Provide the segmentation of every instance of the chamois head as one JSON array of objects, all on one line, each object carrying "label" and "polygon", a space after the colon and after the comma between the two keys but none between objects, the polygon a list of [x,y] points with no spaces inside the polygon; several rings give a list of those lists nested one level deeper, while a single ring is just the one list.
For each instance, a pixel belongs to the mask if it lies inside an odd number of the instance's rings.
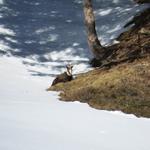
[{"label": "chamois head", "polygon": [[67,72],[66,70],[66,72],[68,76],[72,76],[72,71],[73,65],[70,64],[66,65]]}]

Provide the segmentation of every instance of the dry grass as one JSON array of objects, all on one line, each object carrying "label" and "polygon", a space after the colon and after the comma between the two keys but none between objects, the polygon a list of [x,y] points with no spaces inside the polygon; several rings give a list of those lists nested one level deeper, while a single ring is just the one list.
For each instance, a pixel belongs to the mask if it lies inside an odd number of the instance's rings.
[{"label": "dry grass", "polygon": [[91,106],[98,109],[115,110],[120,110],[127,113],[132,113],[138,116],[150,117],[150,59],[148,58],[142,60],[138,60],[135,62],[128,64],[124,64],[114,67],[113,69],[105,70],[96,69],[87,73],[79,75],[76,79],[70,82],[58,84],[54,87],[50,87],[49,90],[63,91],[60,94],[61,100],[69,101],[73,101],[77,100],[81,102],[86,102]]},{"label": "dry grass", "polygon": [[[50,87],[49,90],[62,91],[60,94],[61,100],[69,101],[73,101],[77,100],[81,102],[86,102],[91,106],[98,109],[115,110],[120,110],[127,113],[132,113],[138,116],[150,117],[150,57],[148,58],[150,55],[150,38],[149,34],[150,28],[150,20],[149,22],[150,14],[150,9],[148,8],[138,16],[133,18],[133,20],[129,23],[133,23],[136,25],[126,32],[122,33],[117,39],[120,43],[108,47],[111,53],[106,62],[120,62],[123,64],[116,63],[110,66],[112,68],[108,70],[96,69],[85,74],[81,74],[74,80],[70,82],[64,83],[59,84],[53,87]],[[140,34],[142,29],[149,32],[145,34]],[[142,57],[148,57],[139,60],[135,60]],[[133,63],[127,63],[128,61]],[[100,66],[102,63],[100,60]],[[119,61],[124,60],[126,61]]]}]

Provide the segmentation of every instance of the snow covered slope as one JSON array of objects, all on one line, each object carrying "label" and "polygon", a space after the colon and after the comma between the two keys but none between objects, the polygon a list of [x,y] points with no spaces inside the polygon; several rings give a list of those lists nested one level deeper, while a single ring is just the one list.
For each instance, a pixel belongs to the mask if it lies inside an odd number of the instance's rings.
[{"label": "snow covered slope", "polygon": [[85,104],[75,103],[59,102],[57,93],[44,91],[53,78],[47,77],[31,76],[27,70],[27,66],[25,66],[19,58],[11,57],[1,57],[0,60],[0,131],[0,150],[51,150],[100,150],[150,150],[150,145],[149,141],[150,137],[150,119],[138,118],[132,115],[128,115],[118,112],[111,112],[96,110],[91,108]]},{"label": "snow covered slope", "polygon": [[[0,0],[0,84],[0,150],[101,150],[150,150],[150,145],[149,141],[150,137],[150,119],[142,118],[137,118],[132,115],[128,115],[118,112],[111,112],[96,110],[91,108],[85,104],[75,103],[67,103],[58,101],[58,93],[44,91],[51,83],[55,75],[63,71],[66,63],[71,62],[75,64],[74,71],[76,73],[88,70],[86,62],[90,56],[86,40],[86,34],[84,29],[81,0],[65,0],[61,1],[57,0]],[[136,5],[129,0],[100,0],[96,0],[95,12],[97,16],[98,32],[102,37],[103,43],[112,42],[107,39],[111,36],[111,41],[115,35],[121,31],[125,20],[131,18],[133,14],[142,9],[143,6]],[[120,22],[120,26],[115,26]],[[100,22],[101,18],[104,21]]]}]

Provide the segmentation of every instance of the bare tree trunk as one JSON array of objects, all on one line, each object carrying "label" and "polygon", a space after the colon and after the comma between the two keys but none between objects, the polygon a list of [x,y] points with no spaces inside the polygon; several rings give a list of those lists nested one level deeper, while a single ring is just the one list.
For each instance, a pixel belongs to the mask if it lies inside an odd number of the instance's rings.
[{"label": "bare tree trunk", "polygon": [[87,31],[88,41],[89,46],[93,53],[95,57],[95,58],[100,59],[102,59],[104,56],[105,51],[100,42],[97,35],[95,27],[95,17],[93,11],[92,0],[84,0],[84,4],[83,2],[84,7],[84,11],[85,23]]}]

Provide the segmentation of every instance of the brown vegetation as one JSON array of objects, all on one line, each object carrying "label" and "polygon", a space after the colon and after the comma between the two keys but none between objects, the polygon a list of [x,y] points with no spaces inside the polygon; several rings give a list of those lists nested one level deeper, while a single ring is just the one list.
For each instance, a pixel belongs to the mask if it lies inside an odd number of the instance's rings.
[{"label": "brown vegetation", "polygon": [[148,56],[150,53],[150,8],[148,8],[140,14],[139,14],[133,18],[133,20],[128,23],[125,27],[130,26],[128,25],[134,24],[134,26],[129,30],[121,34],[117,39],[120,43],[107,47],[106,46],[105,55],[105,60],[103,60],[93,59],[91,62],[92,66],[97,67],[101,67],[105,66],[110,67],[113,65],[116,65],[122,63],[122,62],[133,61],[138,58]]},{"label": "brown vegetation", "polygon": [[134,62],[129,64],[122,64],[112,68],[108,70],[104,69],[96,69],[87,73],[81,74],[74,80],[70,82],[62,84],[62,83],[48,89],[51,90],[62,91],[60,94],[61,100],[70,101],[75,101],[75,100],[88,103],[91,106],[98,109],[116,110],[120,110],[128,113],[132,113],[138,116],[150,117],[150,61],[149,57]]},{"label": "brown vegetation", "polygon": [[150,117],[150,9],[147,9],[142,13],[135,17],[127,26],[133,23],[135,24],[131,29],[124,33],[117,39],[121,42],[106,48],[107,50],[105,54],[106,59],[102,61],[96,59],[92,61],[92,66],[98,66],[100,67],[90,72],[78,75],[76,79],[75,79],[70,82],[57,84],[57,85],[48,89],[51,90],[62,91],[60,94],[61,100],[69,101],[73,101],[77,100],[81,102],[86,102],[91,106],[98,109],[115,110],[120,110],[127,113],[132,113],[138,116]]}]

